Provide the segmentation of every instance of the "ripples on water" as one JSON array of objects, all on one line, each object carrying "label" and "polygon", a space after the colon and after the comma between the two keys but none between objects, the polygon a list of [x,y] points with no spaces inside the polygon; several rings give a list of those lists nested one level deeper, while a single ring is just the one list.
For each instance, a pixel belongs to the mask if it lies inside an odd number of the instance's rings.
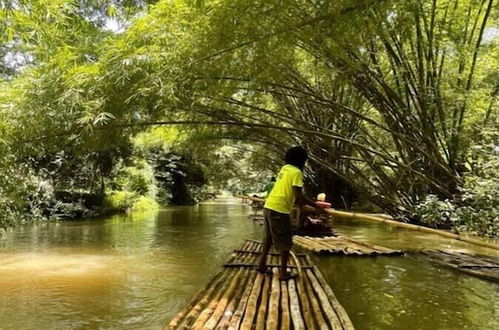
[{"label": "ripples on water", "polygon": [[[192,207],[173,207],[154,213],[143,213],[97,220],[74,221],[19,227],[0,240],[0,329],[160,329],[220,267],[232,250],[238,247],[244,238],[260,238],[263,227],[248,220],[249,208],[240,204],[211,203]],[[350,257],[313,257],[359,329],[493,329],[497,318],[498,286],[430,264],[413,256],[403,257],[354,258]],[[396,248],[448,247],[467,250],[468,245],[417,232],[392,228],[376,224],[339,219],[336,230],[352,237]]]}]

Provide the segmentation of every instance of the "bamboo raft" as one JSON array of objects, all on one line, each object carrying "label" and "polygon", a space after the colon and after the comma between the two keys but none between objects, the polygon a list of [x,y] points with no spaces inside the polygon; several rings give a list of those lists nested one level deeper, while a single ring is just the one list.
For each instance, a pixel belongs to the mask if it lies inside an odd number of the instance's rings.
[{"label": "bamboo raft", "polygon": [[482,256],[475,256],[463,253],[450,253],[443,251],[424,251],[421,253],[431,261],[449,267],[468,274],[495,282],[499,282],[499,259]]},{"label": "bamboo raft", "polygon": [[310,250],[315,253],[326,255],[338,255],[361,256],[374,256],[381,255],[385,256],[404,255],[403,251],[398,250],[394,250],[384,247],[354,240],[341,236],[322,237],[294,236],[293,239],[293,243],[305,249]]},{"label": "bamboo raft", "polygon": [[[489,248],[499,250],[499,244],[498,244],[464,236],[437,229],[396,221],[385,216],[379,216],[370,214],[353,212],[342,211],[333,209],[327,209],[328,213],[333,216],[352,218],[385,223],[393,226],[426,232],[457,240],[480,246]],[[233,197],[242,198],[243,203],[249,200],[262,200],[259,198],[240,195],[236,195]]]},{"label": "bamboo raft", "polygon": [[235,250],[230,259],[222,271],[215,275],[171,321],[164,329],[314,329],[354,329],[351,320],[316,266],[312,264],[309,257],[304,254],[299,254],[293,257],[289,269],[298,273],[299,279],[279,282],[278,273],[279,253],[270,253],[268,260],[268,265],[273,271],[272,275],[259,274],[254,268],[261,252],[262,243],[255,241],[247,240],[240,250]]}]

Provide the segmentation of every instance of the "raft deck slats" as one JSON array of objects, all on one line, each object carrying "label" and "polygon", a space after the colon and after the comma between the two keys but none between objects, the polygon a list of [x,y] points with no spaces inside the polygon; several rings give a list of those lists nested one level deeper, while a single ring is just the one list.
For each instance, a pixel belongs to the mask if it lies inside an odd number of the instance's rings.
[{"label": "raft deck slats", "polygon": [[354,240],[343,236],[329,237],[294,236],[293,243],[305,249],[310,250],[315,253],[326,255],[338,255],[361,256],[370,256],[383,255],[387,256],[392,255],[404,255],[403,251],[398,250],[394,250],[384,247]]},{"label": "raft deck slats", "polygon": [[274,253],[269,256],[267,261],[273,271],[272,275],[261,274],[246,266],[256,264],[259,258],[257,251],[261,251],[261,243],[247,240],[240,249],[233,253],[228,262],[232,266],[226,267],[212,278],[208,284],[196,294],[192,300],[172,319],[165,329],[303,329],[354,329],[349,317],[320,273],[306,254],[298,254],[295,258],[291,258],[289,269],[301,276],[297,279],[285,282],[278,279],[278,270],[279,256]]},{"label": "raft deck slats", "polygon": [[[236,253],[243,253],[256,254],[260,254],[260,251],[248,251],[237,249],[233,251]],[[280,256],[280,253],[276,252],[270,252],[269,255],[276,256]],[[297,253],[294,255],[301,256],[305,256],[305,254],[301,254]]]},{"label": "raft deck slats", "polygon": [[499,283],[499,259],[493,259],[489,257],[475,256],[463,253],[451,253],[443,251],[423,251],[422,254],[431,261],[457,270],[465,273],[491,281]]},{"label": "raft deck slats", "polygon": [[[227,268],[241,267],[246,268],[254,268],[259,264],[255,263],[227,263],[223,265],[223,266]],[[279,268],[281,264],[277,264],[273,263],[271,264],[267,264],[267,267],[270,268]],[[289,264],[288,268],[292,269],[296,269],[299,267],[290,265]],[[310,269],[313,267],[309,266],[301,266],[302,269]]]}]

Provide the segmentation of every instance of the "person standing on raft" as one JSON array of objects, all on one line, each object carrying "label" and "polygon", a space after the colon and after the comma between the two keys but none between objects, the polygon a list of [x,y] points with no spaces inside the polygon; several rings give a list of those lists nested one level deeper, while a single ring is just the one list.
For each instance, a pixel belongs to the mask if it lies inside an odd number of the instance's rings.
[{"label": "person standing on raft", "polygon": [[297,278],[297,274],[291,274],[286,270],[292,244],[292,232],[290,214],[295,203],[300,206],[307,205],[313,206],[320,213],[327,213],[322,207],[318,207],[314,202],[303,195],[303,169],[308,156],[306,150],[298,145],[288,150],[285,157],[285,164],[279,171],[275,185],[266,200],[264,206],[264,213],[265,235],[261,258],[257,270],[262,273],[270,273],[266,266],[266,260],[272,244],[281,255],[281,265],[279,273],[279,279],[285,281],[293,278]]}]

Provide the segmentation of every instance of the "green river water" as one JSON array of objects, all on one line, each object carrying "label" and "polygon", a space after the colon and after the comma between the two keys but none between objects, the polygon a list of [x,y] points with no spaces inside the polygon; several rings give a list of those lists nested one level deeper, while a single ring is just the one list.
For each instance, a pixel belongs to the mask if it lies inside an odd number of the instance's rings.
[{"label": "green river water", "polygon": [[[167,322],[220,268],[232,250],[240,246],[244,238],[261,239],[263,227],[247,219],[250,209],[236,200],[226,199],[217,202],[188,207],[171,207],[154,212],[115,216],[104,219],[50,223],[17,227],[0,238],[0,329],[161,329]],[[499,329],[499,285],[456,272],[427,262],[416,255],[402,257],[312,257],[351,317],[356,329]],[[414,250],[423,249],[441,249],[498,256],[494,251],[433,235],[371,222],[338,218],[335,222],[336,231],[349,237],[394,248]]]}]

